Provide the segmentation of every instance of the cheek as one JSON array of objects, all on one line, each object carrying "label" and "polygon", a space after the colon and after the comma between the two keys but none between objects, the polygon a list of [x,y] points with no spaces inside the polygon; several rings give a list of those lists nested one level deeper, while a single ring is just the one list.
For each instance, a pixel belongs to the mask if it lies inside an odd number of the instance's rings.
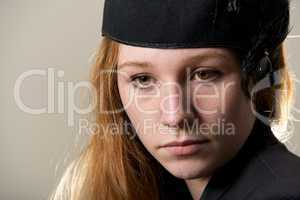
[{"label": "cheek", "polygon": [[229,76],[221,82],[211,84],[207,84],[197,85],[192,86],[192,100],[193,106],[197,112],[198,115],[205,119],[213,119],[217,117],[221,117],[230,118],[235,115],[239,112],[243,111],[245,107],[248,107],[247,102],[244,95],[243,95],[238,74],[233,75]]},{"label": "cheek", "polygon": [[234,76],[229,79],[221,84],[217,86],[220,95],[215,98],[211,100],[207,100],[207,107],[210,106],[219,112],[211,115],[205,115],[208,120],[222,122],[217,124],[221,126],[219,130],[219,135],[216,135],[215,139],[216,149],[222,150],[222,154],[230,156],[236,153],[245,140],[251,128],[251,124],[253,120],[253,116],[251,110],[250,102],[244,94],[242,90],[238,76]]},{"label": "cheek", "polygon": [[153,120],[157,119],[147,115],[146,115],[142,112],[140,112],[134,104],[132,104],[126,109],[125,110],[136,133],[135,137],[137,137],[148,151],[151,154],[155,157],[155,146],[160,143],[161,136],[162,135],[158,134],[156,126],[157,122]]},{"label": "cheek", "polygon": [[157,133],[156,132],[156,125],[159,123],[154,120],[158,120],[157,113],[159,100],[153,100],[153,97],[150,98],[151,94],[146,94],[138,93],[131,88],[123,85],[119,91],[120,97],[125,111],[130,121],[136,132],[137,136],[145,146],[150,152],[153,145],[157,143],[158,136],[153,134]]},{"label": "cheek", "polygon": [[244,121],[247,120],[247,114],[251,112],[251,109],[250,102],[244,94],[242,90],[241,85],[239,81],[232,81],[228,83],[224,89],[225,92],[224,97],[222,108],[224,108],[222,113],[226,113],[227,118],[236,123],[240,123],[238,122],[242,120]]},{"label": "cheek", "polygon": [[219,109],[220,109],[220,90],[218,85],[203,85],[198,84],[200,85],[192,86],[192,102],[193,106],[197,112],[197,114],[204,118],[205,119],[209,118],[217,114]]},{"label": "cheek", "polygon": [[136,93],[131,97],[126,94],[120,94],[121,96],[122,103],[126,112],[128,116],[132,122],[136,127],[142,127],[148,124],[152,124],[157,123],[156,120],[160,119],[157,117],[159,114],[159,100],[153,99],[152,97],[136,95]]}]

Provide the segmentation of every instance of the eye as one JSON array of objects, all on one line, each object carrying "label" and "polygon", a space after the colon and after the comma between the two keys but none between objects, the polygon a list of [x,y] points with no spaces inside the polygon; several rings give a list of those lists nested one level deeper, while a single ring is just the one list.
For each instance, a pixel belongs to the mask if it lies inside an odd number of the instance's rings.
[{"label": "eye", "polygon": [[206,82],[214,80],[217,78],[221,75],[221,72],[216,70],[204,69],[206,70],[199,70],[194,72],[191,77],[192,80],[200,81],[202,82]]},{"label": "eye", "polygon": [[130,80],[133,82],[133,86],[140,89],[147,89],[153,86],[154,82],[153,78],[148,75],[137,75],[139,76],[135,76]]}]

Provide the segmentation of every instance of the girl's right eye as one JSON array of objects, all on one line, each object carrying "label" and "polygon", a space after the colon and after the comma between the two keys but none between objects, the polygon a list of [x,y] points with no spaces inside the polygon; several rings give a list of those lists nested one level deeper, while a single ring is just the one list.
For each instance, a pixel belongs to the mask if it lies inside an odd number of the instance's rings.
[{"label": "girl's right eye", "polygon": [[131,82],[133,82],[133,86],[136,88],[143,89],[147,89],[153,86],[154,83],[153,78],[147,75],[138,75],[140,76],[136,76],[132,78],[131,77]]}]

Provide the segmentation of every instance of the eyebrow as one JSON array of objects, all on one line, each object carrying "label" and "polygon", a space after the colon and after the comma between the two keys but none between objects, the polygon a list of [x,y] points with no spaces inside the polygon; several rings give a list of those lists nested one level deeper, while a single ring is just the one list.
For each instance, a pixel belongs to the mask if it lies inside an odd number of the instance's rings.
[{"label": "eyebrow", "polygon": [[148,62],[132,61],[128,61],[126,62],[125,62],[120,65],[118,65],[118,67],[119,69],[123,67],[129,66],[133,67],[137,67],[144,68],[153,67],[152,63]]},{"label": "eyebrow", "polygon": [[[222,57],[220,58],[225,59],[228,57],[225,54],[221,53],[215,53],[211,54],[201,54],[188,57],[183,60],[183,63],[194,62],[201,60],[205,60],[211,58],[218,57]],[[137,61],[127,61],[118,66],[119,69],[123,67],[129,66],[131,67],[148,68],[153,67],[153,64],[149,62]]]}]

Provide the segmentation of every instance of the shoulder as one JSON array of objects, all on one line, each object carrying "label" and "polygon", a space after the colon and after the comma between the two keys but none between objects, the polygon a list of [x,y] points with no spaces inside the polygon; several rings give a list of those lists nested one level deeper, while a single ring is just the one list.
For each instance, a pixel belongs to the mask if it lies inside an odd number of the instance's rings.
[{"label": "shoulder", "polygon": [[272,145],[270,146],[257,155],[256,160],[257,164],[261,166],[266,172],[265,176],[261,176],[263,177],[267,177],[277,181],[296,180],[300,180],[300,158],[296,155],[289,151],[285,145],[281,143],[276,143],[278,144]]},{"label": "shoulder", "polygon": [[267,174],[275,179],[283,180],[291,178],[291,179],[296,178],[300,178],[300,169],[299,171],[300,163],[300,158],[296,155],[289,151],[285,145],[281,143],[277,143],[277,144],[269,146],[257,154],[255,161],[259,165],[260,165],[269,173]]},{"label": "shoulder", "polygon": [[286,146],[277,139],[269,126],[266,126],[262,123],[256,123],[252,132],[243,146],[236,156],[213,175],[203,195],[203,199],[208,200],[214,200],[218,199],[227,200],[237,199],[242,200],[300,200],[300,157],[299,157],[288,150]]},{"label": "shoulder", "polygon": [[300,158],[294,154],[289,151],[283,143],[277,143],[279,144],[272,145],[257,154],[257,155],[249,164],[245,172],[244,178],[253,182],[244,195],[244,199],[265,200],[287,200],[300,199]]},{"label": "shoulder", "polygon": [[287,179],[280,179],[271,181],[262,185],[256,187],[251,191],[250,191],[248,195],[249,196],[244,199],[259,200],[300,200],[300,187],[299,180],[295,180],[294,178],[291,178]]}]

